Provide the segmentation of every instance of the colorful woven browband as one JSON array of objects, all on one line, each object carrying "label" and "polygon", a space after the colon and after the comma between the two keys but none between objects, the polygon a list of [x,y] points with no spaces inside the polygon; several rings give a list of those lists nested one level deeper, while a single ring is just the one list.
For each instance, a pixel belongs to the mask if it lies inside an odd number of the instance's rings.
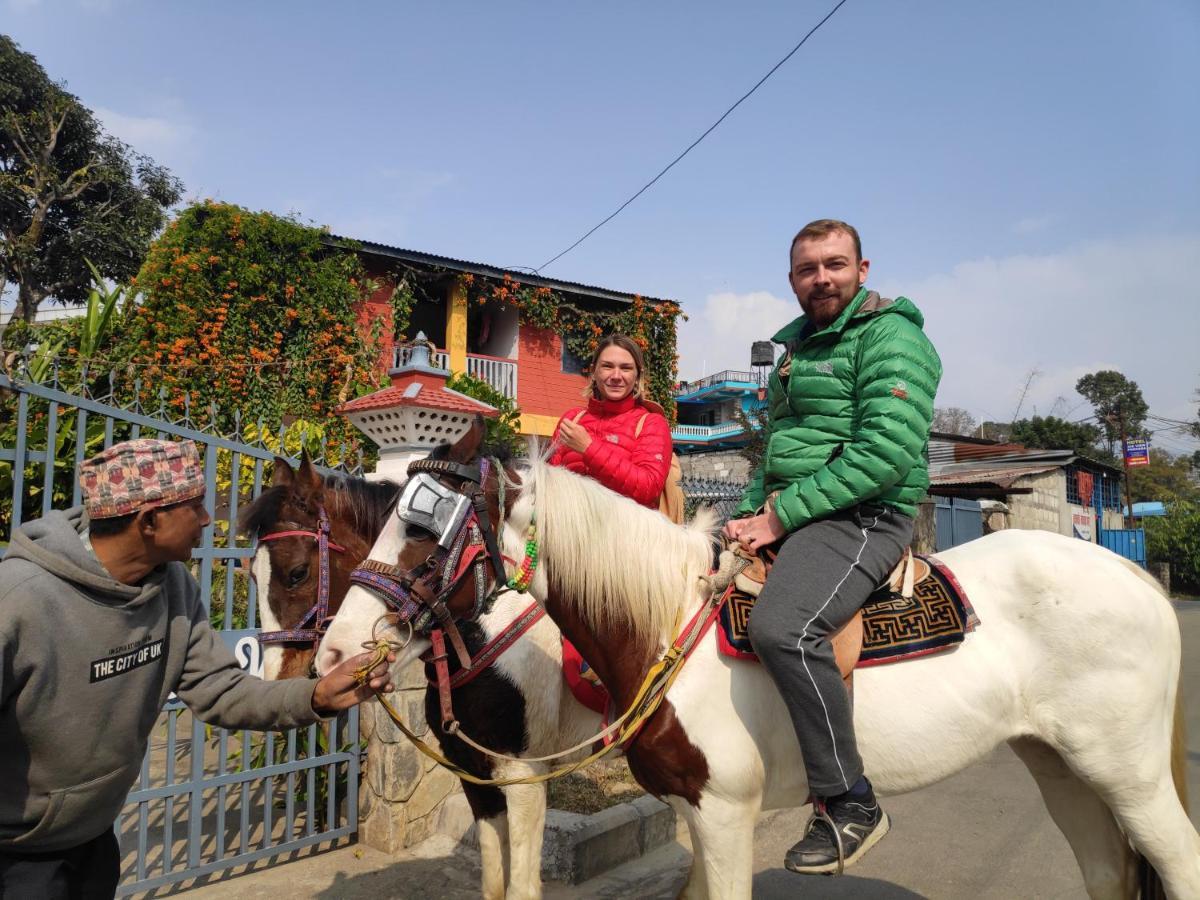
[{"label": "colorful woven browband", "polygon": [[362,585],[377,594],[397,612],[402,622],[410,622],[415,630],[419,631],[429,626],[432,622],[432,612],[412,597],[409,590],[391,577],[361,567],[354,570],[350,576],[350,582]]}]

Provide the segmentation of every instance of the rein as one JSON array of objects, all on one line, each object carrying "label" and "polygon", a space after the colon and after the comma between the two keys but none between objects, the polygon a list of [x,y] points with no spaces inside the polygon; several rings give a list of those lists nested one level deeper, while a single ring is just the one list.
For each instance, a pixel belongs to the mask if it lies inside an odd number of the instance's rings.
[{"label": "rein", "polygon": [[[633,742],[646,723],[654,716],[689,656],[714,623],[730,592],[711,594],[698,611],[681,630],[664,656],[650,668],[630,705],[620,717],[596,735],[570,748],[542,757],[515,757],[494,751],[476,742],[456,727],[457,736],[473,748],[493,758],[513,762],[546,762],[564,757],[601,741],[602,746],[584,758],[542,774],[496,779],[484,779],[460,767],[423,741],[406,725],[384,695],[377,692],[377,700],[399,730],[425,755],[463,780],[480,786],[500,786],[541,783],[572,773],[588,766],[619,747],[623,749]],[[358,684],[366,684],[373,669],[385,660],[396,646],[386,641],[371,641],[372,656],[353,674]]]},{"label": "rein", "polygon": [[[310,643],[314,645],[320,641],[328,627],[329,589],[330,585],[329,568],[329,550],[344,553],[346,549],[330,540],[330,522],[323,506],[318,506],[318,528],[316,532],[297,529],[274,532],[258,537],[259,542],[267,542],[293,536],[308,537],[317,540],[318,552],[318,594],[316,602],[294,628],[259,633],[258,640],[263,645],[271,643]],[[311,627],[306,627],[311,620]]]},{"label": "rein", "polygon": [[[534,521],[529,524],[524,559],[508,579],[490,520],[483,488],[490,464],[485,457],[476,469],[442,461],[417,461],[409,465],[409,473],[428,471],[472,482],[478,487],[471,493],[471,512],[459,526],[448,554],[441,548],[446,536],[424,562],[410,572],[370,559],[352,573],[350,580],[372,590],[395,611],[382,617],[428,631],[432,647],[424,660],[434,666],[441,708],[443,732],[456,735],[468,745],[490,757],[514,762],[543,762],[563,758],[600,741],[601,747],[582,759],[543,774],[500,779],[483,779],[464,769],[424,742],[406,725],[384,695],[376,691],[376,698],[394,724],[422,753],[468,783],[492,786],[540,783],[581,769],[618,748],[628,746],[658,709],[693,649],[712,625],[729,593],[710,592],[700,609],[682,629],[676,621],[676,637],[662,659],[651,666],[630,705],[621,716],[595,736],[565,750],[544,757],[512,757],[483,746],[464,733],[452,711],[451,689],[469,682],[491,664],[546,612],[536,603],[527,609],[506,631],[483,648],[475,661],[467,654],[445,602],[473,567],[477,600],[470,619],[478,618],[486,602],[505,590],[526,590],[533,578],[539,558]],[[374,635],[363,645],[372,655],[353,674],[358,684],[366,685],[370,673],[401,645]],[[454,644],[463,668],[453,678],[449,676],[445,637]],[[498,472],[500,527],[504,528],[504,472]],[[489,591],[485,586],[485,559],[490,559],[497,576]],[[441,588],[433,586],[440,576]]]}]

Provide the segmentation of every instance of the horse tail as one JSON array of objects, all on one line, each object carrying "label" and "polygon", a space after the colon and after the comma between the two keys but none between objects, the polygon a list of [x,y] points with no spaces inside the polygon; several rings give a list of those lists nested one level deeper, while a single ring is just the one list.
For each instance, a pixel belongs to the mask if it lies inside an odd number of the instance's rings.
[{"label": "horse tail", "polygon": [[[1180,803],[1186,813],[1189,809],[1186,767],[1186,739],[1182,676],[1182,671],[1176,694],[1171,742],[1170,765],[1173,780]],[[1136,857],[1137,883],[1141,900],[1166,900],[1167,896],[1165,888],[1159,875],[1146,858],[1135,851]]]},{"label": "horse tail", "polygon": [[1177,794],[1185,812],[1189,812],[1189,802],[1187,780],[1186,723],[1183,696],[1182,671],[1179,685],[1176,692],[1171,754],[1171,768]]}]

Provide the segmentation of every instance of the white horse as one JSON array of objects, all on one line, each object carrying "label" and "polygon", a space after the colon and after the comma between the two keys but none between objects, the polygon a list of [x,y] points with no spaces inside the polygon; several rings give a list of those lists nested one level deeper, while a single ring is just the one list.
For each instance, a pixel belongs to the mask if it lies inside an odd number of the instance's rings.
[{"label": "white horse", "polygon": [[[1011,745],[1036,779],[1051,815],[1072,846],[1091,898],[1137,897],[1138,853],[1147,860],[1172,898],[1200,898],[1200,840],[1185,811],[1179,703],[1180,637],[1174,610],[1150,577],[1112,553],[1087,542],[1042,532],[1007,530],[940,554],[970,598],[983,624],[953,651],[857,672],[854,721],[865,766],[880,794],[906,792],[934,783],[982,759],[1002,742]],[[502,547],[508,556],[520,559],[527,529],[536,514],[540,566],[530,589],[623,705],[630,700],[648,668],[674,637],[672,631],[704,603],[714,521],[707,515],[682,528],[589,480],[534,459],[511,471]],[[747,898],[751,893],[753,828],[760,810],[801,805],[808,794],[800,753],[785,706],[762,666],[721,656],[711,632],[689,659],[663,705],[627,752],[632,771],[645,788],[668,799],[689,824],[695,856],[684,897]],[[357,650],[378,613],[373,597],[352,590],[322,645],[320,670]],[[410,565],[430,552],[430,537],[388,531],[372,551],[373,558]],[[451,455],[463,463],[473,459],[479,438],[468,434]],[[493,522],[498,518],[492,481]]]}]

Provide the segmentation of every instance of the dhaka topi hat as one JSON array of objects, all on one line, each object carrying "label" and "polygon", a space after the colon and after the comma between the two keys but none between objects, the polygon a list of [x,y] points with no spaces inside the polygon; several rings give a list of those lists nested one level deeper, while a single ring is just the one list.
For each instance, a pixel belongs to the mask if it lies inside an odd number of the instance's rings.
[{"label": "dhaka topi hat", "polygon": [[136,439],[117,444],[81,463],[79,474],[85,509],[90,519],[112,518],[130,514],[146,507],[164,506],[189,500],[204,494],[205,486],[197,446],[190,440],[175,442],[152,439]]}]

